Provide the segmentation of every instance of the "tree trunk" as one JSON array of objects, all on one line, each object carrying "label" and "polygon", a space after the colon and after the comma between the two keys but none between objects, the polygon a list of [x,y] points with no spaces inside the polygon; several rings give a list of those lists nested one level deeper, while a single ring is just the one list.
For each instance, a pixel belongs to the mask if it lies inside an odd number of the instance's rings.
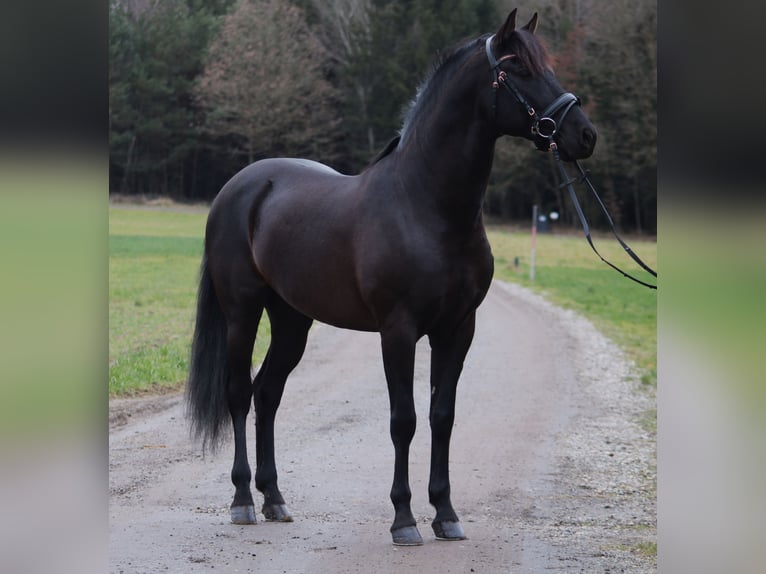
[{"label": "tree trunk", "polygon": [[126,164],[120,188],[120,193],[124,194],[128,193],[129,178],[132,167],[132,160],[136,137],[134,134],[130,142],[127,154]]}]

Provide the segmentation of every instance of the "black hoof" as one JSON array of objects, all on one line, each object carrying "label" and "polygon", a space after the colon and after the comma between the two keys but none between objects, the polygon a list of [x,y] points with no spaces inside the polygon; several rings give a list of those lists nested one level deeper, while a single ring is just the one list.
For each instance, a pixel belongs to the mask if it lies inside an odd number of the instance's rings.
[{"label": "black hoof", "polygon": [[263,504],[262,511],[266,520],[270,522],[293,522],[293,519],[286,505],[284,504],[273,504],[271,505]]},{"label": "black hoof", "polygon": [[407,526],[392,530],[393,544],[399,546],[418,546],[423,544],[423,540],[416,526]]},{"label": "black hoof", "polygon": [[444,521],[439,522],[434,522],[432,525],[435,535],[438,540],[445,540],[449,541],[460,540],[464,540],[467,538],[460,522]]},{"label": "black hoof", "polygon": [[256,519],[255,510],[253,505],[249,505],[245,506],[232,506],[230,510],[231,516],[231,522],[235,524],[256,524]]}]

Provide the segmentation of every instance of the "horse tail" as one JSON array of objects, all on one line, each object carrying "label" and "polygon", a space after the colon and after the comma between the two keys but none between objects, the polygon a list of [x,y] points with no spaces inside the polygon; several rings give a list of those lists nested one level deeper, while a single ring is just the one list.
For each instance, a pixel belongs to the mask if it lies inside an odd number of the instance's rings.
[{"label": "horse tail", "polygon": [[191,420],[191,429],[193,436],[203,444],[203,450],[208,447],[214,452],[222,442],[229,418],[227,391],[228,368],[226,357],[227,324],[216,294],[208,266],[206,253],[201,261],[196,319],[190,357],[190,367],[186,390],[187,415]]}]

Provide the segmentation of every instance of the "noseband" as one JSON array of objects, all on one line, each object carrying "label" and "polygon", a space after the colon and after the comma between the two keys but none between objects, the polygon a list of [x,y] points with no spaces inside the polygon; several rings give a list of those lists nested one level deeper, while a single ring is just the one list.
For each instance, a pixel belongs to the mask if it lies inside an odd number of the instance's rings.
[{"label": "noseband", "polygon": [[[497,96],[497,88],[502,85],[505,89],[515,97],[518,102],[524,106],[528,114],[532,119],[531,132],[533,136],[541,138],[548,147],[540,149],[553,149],[556,145],[552,138],[557,133],[559,125],[563,123],[564,119],[572,107],[576,104],[580,104],[579,98],[572,93],[566,92],[558,97],[539,115],[511,80],[506,72],[500,69],[500,63],[514,56],[508,55],[504,56],[497,60],[492,53],[491,45],[494,35],[487,38],[485,45],[485,51],[495,79],[492,85],[495,92],[495,107]],[[558,124],[553,117],[559,113]]]}]

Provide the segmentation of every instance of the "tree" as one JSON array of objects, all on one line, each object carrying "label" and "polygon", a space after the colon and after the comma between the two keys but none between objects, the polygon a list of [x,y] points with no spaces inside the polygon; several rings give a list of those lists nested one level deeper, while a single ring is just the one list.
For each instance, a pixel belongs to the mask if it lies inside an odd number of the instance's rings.
[{"label": "tree", "polygon": [[647,0],[623,0],[611,4],[593,17],[593,24],[598,33],[591,36],[588,43],[584,68],[588,70],[588,84],[595,97],[594,120],[607,128],[601,130],[599,155],[601,160],[599,169],[610,188],[607,197],[611,195],[615,208],[615,220],[639,232],[656,230],[656,175],[657,99],[656,4]]},{"label": "tree", "polygon": [[465,37],[477,35],[498,26],[498,20],[493,0],[413,0],[406,2],[387,0],[372,0],[369,15],[369,25],[364,39],[367,43],[365,49],[359,50],[349,62],[348,75],[365,82],[366,106],[358,122],[348,121],[349,130],[365,129],[368,154],[395,135],[400,127],[407,103],[415,97],[417,88],[429,71],[429,67],[438,59],[438,54]]},{"label": "tree", "polygon": [[333,142],[337,134],[338,119],[333,104],[338,95],[326,76],[327,52],[308,26],[303,13],[298,7],[280,0],[240,0],[225,20],[210,46],[204,72],[197,83],[196,94],[206,111],[205,128],[214,135],[238,135],[241,150],[250,162],[260,157],[280,155],[303,155],[326,161],[334,158]]},{"label": "tree", "polygon": [[198,0],[147,0],[128,2],[114,0],[110,6],[110,172],[113,189],[125,192],[180,195],[190,188],[189,177],[200,143],[196,125],[199,113],[192,96],[194,80],[202,69],[202,58],[212,32],[215,28],[217,12],[226,9],[226,1],[205,3]]}]

